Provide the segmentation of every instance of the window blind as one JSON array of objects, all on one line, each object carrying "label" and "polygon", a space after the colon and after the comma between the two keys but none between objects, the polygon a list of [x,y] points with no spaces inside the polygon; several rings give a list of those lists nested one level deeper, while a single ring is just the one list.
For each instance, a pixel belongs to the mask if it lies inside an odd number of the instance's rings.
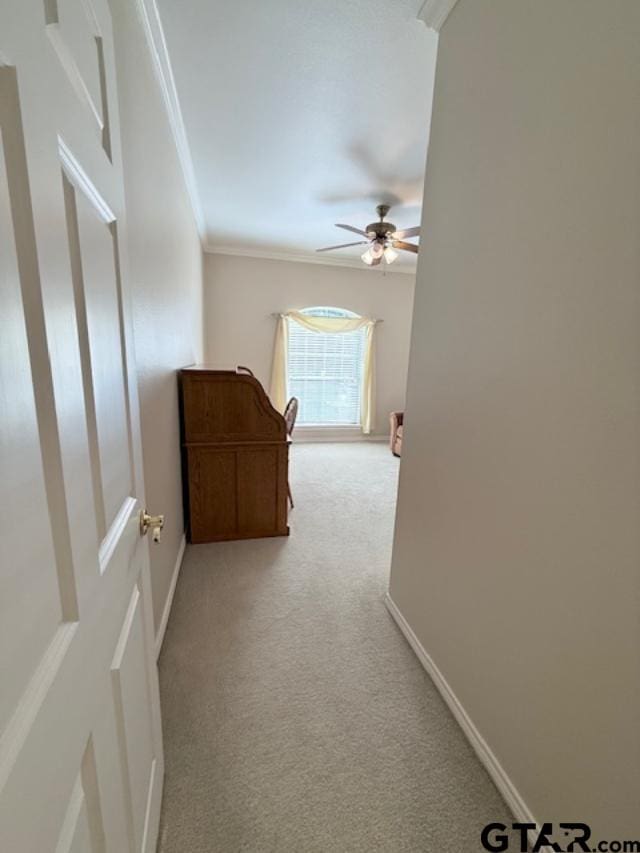
[{"label": "window blind", "polygon": [[[358,425],[360,421],[360,410],[365,334],[364,329],[346,333],[320,333],[307,330],[294,321],[289,321],[288,372],[289,396],[296,396],[300,403],[297,423],[305,425]],[[312,308],[302,312],[313,316],[354,317],[354,313],[334,308]]]}]

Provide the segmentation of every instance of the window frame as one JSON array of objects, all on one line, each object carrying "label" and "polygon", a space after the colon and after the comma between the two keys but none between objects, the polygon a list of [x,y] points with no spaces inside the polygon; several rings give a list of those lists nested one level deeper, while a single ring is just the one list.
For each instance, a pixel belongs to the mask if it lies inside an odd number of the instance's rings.
[{"label": "window frame", "polygon": [[[356,356],[358,360],[356,367],[357,373],[357,392],[354,403],[355,407],[355,420],[304,421],[304,395],[298,390],[296,394],[295,383],[306,381],[299,377],[292,381],[291,343],[292,329],[296,328],[294,334],[306,334],[316,336],[333,337],[333,333],[324,333],[311,331],[303,328],[293,320],[289,320],[288,336],[289,342],[287,357],[287,397],[296,396],[300,401],[300,412],[298,416],[298,425],[300,429],[312,432],[316,430],[327,431],[361,431],[362,403],[362,396],[364,376],[365,342],[365,328],[343,333],[335,333],[341,337],[348,335],[359,336],[357,346]],[[359,319],[363,316],[344,307],[326,306],[312,306],[300,309],[300,313],[310,316],[334,317],[351,319],[355,318]],[[334,380],[339,383],[339,376]]]}]

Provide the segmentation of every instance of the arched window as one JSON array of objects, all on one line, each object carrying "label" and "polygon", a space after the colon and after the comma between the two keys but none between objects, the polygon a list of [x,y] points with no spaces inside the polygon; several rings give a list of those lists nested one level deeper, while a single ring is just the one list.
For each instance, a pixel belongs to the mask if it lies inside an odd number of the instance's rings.
[{"label": "arched window", "polygon": [[[295,322],[289,322],[288,357],[288,394],[300,400],[298,423],[305,425],[340,426],[357,426],[360,422],[360,415],[365,337],[365,329],[343,333],[312,332]],[[301,313],[313,316],[345,318],[351,318],[359,316],[345,309],[324,306],[306,308]]]}]

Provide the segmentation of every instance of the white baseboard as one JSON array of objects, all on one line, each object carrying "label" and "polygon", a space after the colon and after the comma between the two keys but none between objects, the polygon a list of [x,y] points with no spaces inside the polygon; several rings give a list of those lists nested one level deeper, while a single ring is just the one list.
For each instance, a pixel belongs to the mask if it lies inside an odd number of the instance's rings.
[{"label": "white baseboard", "polygon": [[422,645],[388,592],[385,597],[385,603],[390,613],[449,708],[478,757],[492,779],[498,790],[516,819],[521,822],[526,822],[538,825],[529,808],[493,752],[478,730],[438,667]]},{"label": "white baseboard", "polygon": [[157,661],[160,654],[172,605],[178,578],[184,555],[186,544],[186,538],[184,534],[181,539],[175,564],[161,620],[156,633],[155,642],[155,653]]},{"label": "white baseboard", "polygon": [[389,435],[381,434],[363,434],[360,429],[339,428],[323,427],[324,428],[304,427],[298,427],[292,435],[294,443],[314,443],[327,442],[331,443],[354,442],[385,442],[389,443]]}]

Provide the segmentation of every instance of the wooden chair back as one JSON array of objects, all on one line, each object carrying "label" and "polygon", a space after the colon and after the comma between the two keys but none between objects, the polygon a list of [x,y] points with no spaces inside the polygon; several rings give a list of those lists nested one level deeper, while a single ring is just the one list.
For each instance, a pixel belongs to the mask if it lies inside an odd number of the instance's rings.
[{"label": "wooden chair back", "polygon": [[284,413],[284,418],[286,426],[287,435],[291,436],[294,428],[298,412],[299,402],[296,397],[291,397],[286,406]]}]

